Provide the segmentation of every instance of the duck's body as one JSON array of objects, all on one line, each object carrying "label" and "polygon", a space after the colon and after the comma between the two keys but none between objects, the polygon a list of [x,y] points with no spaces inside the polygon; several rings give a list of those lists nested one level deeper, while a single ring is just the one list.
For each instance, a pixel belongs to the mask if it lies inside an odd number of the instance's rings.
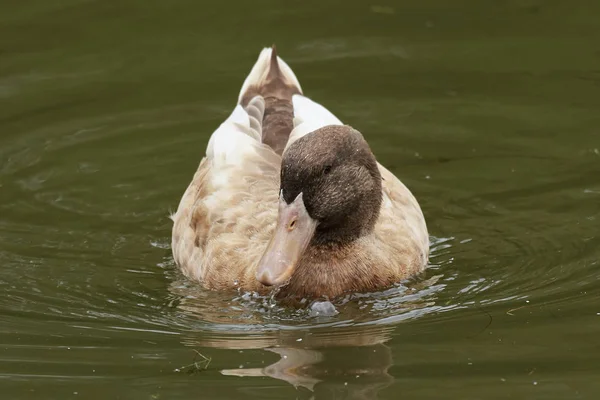
[{"label": "duck's body", "polygon": [[282,285],[279,296],[301,298],[334,297],[343,293],[377,290],[421,272],[427,264],[429,241],[425,220],[415,197],[393,174],[376,162],[361,134],[343,124],[325,108],[305,97],[293,72],[271,49],[264,49],[242,88],[238,104],[231,115],[212,135],[203,158],[173,217],[172,247],[175,260],[185,275],[211,289],[239,289],[264,293],[273,285]]}]

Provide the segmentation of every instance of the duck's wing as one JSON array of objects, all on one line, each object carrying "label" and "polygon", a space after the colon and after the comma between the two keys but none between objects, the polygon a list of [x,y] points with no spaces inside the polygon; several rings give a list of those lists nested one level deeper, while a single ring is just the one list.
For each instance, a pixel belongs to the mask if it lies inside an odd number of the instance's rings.
[{"label": "duck's wing", "polygon": [[378,166],[383,180],[382,185],[383,199],[379,218],[375,228],[375,233],[381,243],[388,247],[390,252],[399,256],[397,265],[403,269],[402,275],[409,276],[422,271],[427,263],[429,255],[429,238],[428,231],[423,213],[417,200],[410,190],[391,172],[380,164]]},{"label": "duck's wing", "polygon": [[[260,141],[262,115],[265,106],[262,98],[257,97],[245,108],[239,105],[211,136],[205,154],[193,178],[181,199],[177,211],[173,214],[172,249],[174,258],[184,274],[191,278],[205,282],[208,274],[215,280],[233,282],[244,273],[242,265],[236,265],[236,257],[227,258],[228,250],[237,244],[241,250],[249,246],[248,229],[266,230],[275,218],[281,158],[271,148]],[[228,271],[220,267],[231,262],[231,277],[226,276]]]},{"label": "duck's wing", "polygon": [[208,287],[219,288],[236,284],[245,289],[253,289],[252,285],[256,283],[252,269],[264,251],[276,219],[281,152],[291,132],[293,115],[291,102],[292,94],[302,93],[297,79],[289,67],[278,57],[273,49],[264,49],[244,83],[238,99],[238,103],[231,114],[210,137],[204,157],[173,215],[172,250],[176,262],[186,275],[202,282]]}]

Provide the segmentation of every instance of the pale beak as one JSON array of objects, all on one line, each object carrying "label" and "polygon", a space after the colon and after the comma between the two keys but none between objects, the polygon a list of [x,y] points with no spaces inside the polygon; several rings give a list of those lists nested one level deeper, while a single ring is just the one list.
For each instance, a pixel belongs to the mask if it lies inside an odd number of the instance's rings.
[{"label": "pale beak", "polygon": [[255,278],[265,286],[281,285],[287,282],[293,274],[304,251],[310,242],[316,229],[317,223],[308,213],[303,202],[302,193],[291,203],[287,204],[280,193],[278,218],[274,233],[258,265]]}]

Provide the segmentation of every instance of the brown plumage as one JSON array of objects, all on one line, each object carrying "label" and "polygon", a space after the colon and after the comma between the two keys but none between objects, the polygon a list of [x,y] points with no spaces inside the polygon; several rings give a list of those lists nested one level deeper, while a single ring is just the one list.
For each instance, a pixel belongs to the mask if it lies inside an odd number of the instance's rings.
[{"label": "brown plumage", "polygon": [[251,99],[257,96],[261,96],[264,100],[265,106],[262,124],[262,142],[272,148],[277,154],[281,155],[288,141],[289,136],[293,128],[293,113],[292,96],[296,94],[302,94],[301,90],[293,83],[287,80],[279,65],[278,58],[275,46],[273,46],[269,62],[269,68],[267,76],[263,81],[250,85],[243,95],[240,104],[246,108]]},{"label": "brown plumage", "polygon": [[299,83],[290,68],[269,49],[265,49],[243,85],[238,106],[227,120],[212,135],[204,157],[174,216],[172,247],[175,260],[185,274],[210,289],[239,289],[267,293],[272,285],[280,286],[278,297],[289,300],[306,298],[335,297],[344,293],[378,290],[422,271],[427,264],[429,241],[424,217],[414,196],[395,176],[377,162],[362,134],[341,122],[325,108],[303,96]]}]

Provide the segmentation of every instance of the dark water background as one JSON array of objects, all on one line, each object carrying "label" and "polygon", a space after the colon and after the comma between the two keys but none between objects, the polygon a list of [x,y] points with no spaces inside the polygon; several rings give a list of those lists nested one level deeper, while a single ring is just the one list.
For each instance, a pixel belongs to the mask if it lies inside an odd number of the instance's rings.
[{"label": "dark water background", "polygon": [[[154,1],[32,0],[0,3],[0,390],[3,398],[244,399],[401,399],[596,399],[600,391],[600,2],[535,0],[382,2],[356,1]],[[170,210],[174,210],[205,149],[209,135],[231,111],[242,82],[262,47],[274,43],[297,74],[306,93],[365,134],[379,159],[413,190],[424,210],[432,237],[432,266],[423,277],[387,291],[348,299],[333,318],[313,318],[305,311],[283,310],[263,299],[203,292],[181,278],[170,256]]]}]

